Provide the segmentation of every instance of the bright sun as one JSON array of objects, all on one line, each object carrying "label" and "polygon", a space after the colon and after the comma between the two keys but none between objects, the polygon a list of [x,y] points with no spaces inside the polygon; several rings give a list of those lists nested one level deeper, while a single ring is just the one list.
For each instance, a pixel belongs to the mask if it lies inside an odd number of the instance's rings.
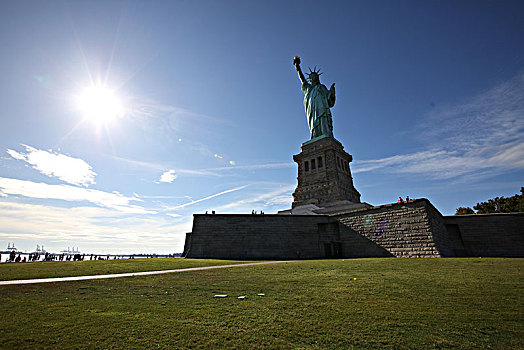
[{"label": "bright sun", "polygon": [[82,94],[77,97],[77,108],[81,111],[85,118],[90,120],[98,124],[108,122],[115,118],[123,116],[124,112],[124,109],[118,97],[116,97],[112,91],[102,86],[91,86],[83,91]]}]

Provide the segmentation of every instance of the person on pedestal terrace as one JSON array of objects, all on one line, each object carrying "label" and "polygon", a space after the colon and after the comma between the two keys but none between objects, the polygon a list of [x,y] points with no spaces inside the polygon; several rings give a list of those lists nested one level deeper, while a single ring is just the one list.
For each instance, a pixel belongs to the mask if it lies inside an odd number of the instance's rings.
[{"label": "person on pedestal terrace", "polygon": [[323,73],[315,69],[308,74],[308,79],[306,79],[300,68],[300,58],[296,55],[293,62],[298,73],[300,81],[302,82],[302,90],[305,94],[304,101],[305,110],[309,128],[311,135],[311,139],[323,136],[333,137],[333,132],[332,117],[330,109],[335,103],[335,84],[334,82],[329,90],[321,83],[319,77]]}]

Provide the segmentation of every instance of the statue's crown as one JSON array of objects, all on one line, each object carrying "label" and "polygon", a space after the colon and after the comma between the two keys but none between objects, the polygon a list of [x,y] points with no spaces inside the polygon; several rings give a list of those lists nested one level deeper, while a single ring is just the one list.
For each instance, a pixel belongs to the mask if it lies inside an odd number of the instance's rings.
[{"label": "statue's crown", "polygon": [[323,74],[320,70],[319,68],[318,71],[316,65],[312,71],[311,68],[308,67],[309,71],[309,73],[305,73],[308,75],[308,80],[312,81],[311,80],[311,76],[313,75],[315,75],[319,76]]}]

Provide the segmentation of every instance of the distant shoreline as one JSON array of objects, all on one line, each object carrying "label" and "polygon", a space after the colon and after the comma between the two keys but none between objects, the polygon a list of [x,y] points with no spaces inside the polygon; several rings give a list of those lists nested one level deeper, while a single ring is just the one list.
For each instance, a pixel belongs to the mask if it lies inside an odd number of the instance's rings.
[{"label": "distant shoreline", "polygon": [[[79,254],[84,257],[83,261],[98,260],[110,260],[129,259],[152,258],[166,258],[181,257],[182,253],[166,254],[147,254],[143,253],[135,254],[106,254],[84,253],[71,252],[69,253],[59,253],[47,252],[48,253],[54,255],[55,257],[59,257],[63,255],[65,259],[65,257],[72,257],[76,254]],[[23,260],[24,256],[27,260],[30,255],[38,253],[39,257],[36,261],[25,261],[28,262],[43,262],[46,253],[36,252],[25,252],[15,251],[16,256],[20,255]],[[6,263],[8,262],[11,251],[0,251],[1,258],[0,259],[0,263]],[[51,261],[68,261],[70,260],[57,260]]]}]

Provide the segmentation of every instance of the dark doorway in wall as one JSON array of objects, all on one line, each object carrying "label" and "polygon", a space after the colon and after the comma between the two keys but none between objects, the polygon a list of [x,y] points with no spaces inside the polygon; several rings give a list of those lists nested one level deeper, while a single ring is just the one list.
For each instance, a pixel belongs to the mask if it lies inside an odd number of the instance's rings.
[{"label": "dark doorway in wall", "polygon": [[342,256],[342,244],[339,242],[334,242],[332,243],[333,251],[333,257],[336,258],[341,258]]},{"label": "dark doorway in wall", "polygon": [[466,248],[464,243],[462,237],[460,230],[459,225],[455,224],[445,224],[446,229],[448,234],[447,241],[451,251],[451,256],[456,257],[466,257],[471,255]]},{"label": "dark doorway in wall", "polygon": [[342,244],[339,242],[332,242],[328,243],[324,243],[324,248],[325,258],[341,258],[342,256]]},{"label": "dark doorway in wall", "polygon": [[324,243],[324,247],[325,257],[327,258],[331,258],[333,254],[332,255],[332,250],[331,243]]}]

